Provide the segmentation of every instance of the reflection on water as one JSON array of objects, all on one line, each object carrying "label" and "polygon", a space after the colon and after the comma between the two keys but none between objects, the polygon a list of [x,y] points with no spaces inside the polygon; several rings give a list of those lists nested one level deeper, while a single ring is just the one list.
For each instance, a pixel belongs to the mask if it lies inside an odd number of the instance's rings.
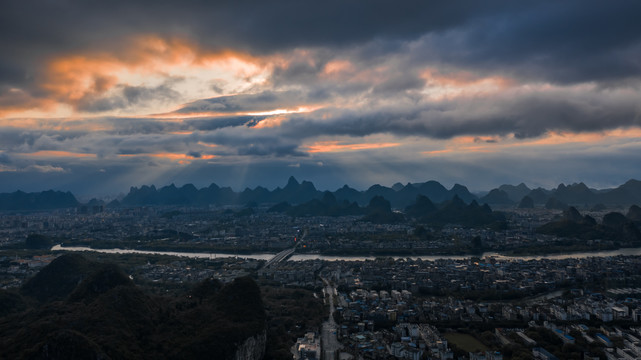
[{"label": "reflection on water", "polygon": [[[261,260],[270,260],[275,254],[264,253],[254,254],[241,254],[237,255],[233,254],[186,252],[156,251],[121,249],[94,249],[86,247],[64,247],[56,245],[51,248],[52,251],[91,251],[104,253],[127,254],[145,254],[177,256],[183,257],[212,259],[215,258],[227,258],[234,257]],[[616,250],[591,252],[569,253],[547,255],[525,256],[507,256],[496,253],[484,253],[477,257],[493,257],[503,260],[538,260],[543,259],[556,260],[572,258],[605,257],[622,255],[626,256],[637,255],[641,255],[641,248],[625,248]],[[316,254],[295,254],[288,260],[295,261],[313,260],[336,261],[358,261],[373,260],[377,257],[371,256],[328,256]],[[436,255],[432,256],[393,256],[394,259],[403,259],[407,258],[433,261],[441,259],[459,260],[474,257],[474,255],[461,255],[457,256]]]}]

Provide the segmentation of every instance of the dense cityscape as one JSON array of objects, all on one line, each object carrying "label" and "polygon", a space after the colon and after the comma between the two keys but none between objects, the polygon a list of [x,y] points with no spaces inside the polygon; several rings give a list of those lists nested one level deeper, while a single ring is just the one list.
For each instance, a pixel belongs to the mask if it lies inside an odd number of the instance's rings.
[{"label": "dense cityscape", "polygon": [[[280,324],[277,331],[291,334],[263,355],[268,358],[331,359],[627,359],[641,357],[641,250],[610,239],[587,238],[580,232],[568,235],[545,233],[543,229],[560,221],[581,224],[588,218],[605,227],[615,213],[634,220],[635,208],[621,205],[555,208],[550,206],[494,205],[500,209],[505,225],[465,226],[456,223],[434,224],[429,217],[417,218],[408,216],[418,205],[390,211],[405,215],[404,220],[382,221],[370,214],[325,216],[295,215],[274,211],[274,205],[234,205],[199,207],[179,205],[115,206],[95,201],[72,208],[5,212],[0,215],[0,285],[6,294],[25,287],[27,282],[63,254],[79,252],[93,260],[118,263],[134,282],[159,295],[179,295],[196,284],[214,279],[228,285],[239,278],[252,277],[265,293],[278,288],[309,292],[308,306],[315,302],[325,309],[315,323],[294,312],[288,329],[282,325],[274,310],[266,307],[268,323]],[[436,207],[442,209],[458,201],[456,196]],[[276,344],[275,335],[268,332],[266,342]]]}]

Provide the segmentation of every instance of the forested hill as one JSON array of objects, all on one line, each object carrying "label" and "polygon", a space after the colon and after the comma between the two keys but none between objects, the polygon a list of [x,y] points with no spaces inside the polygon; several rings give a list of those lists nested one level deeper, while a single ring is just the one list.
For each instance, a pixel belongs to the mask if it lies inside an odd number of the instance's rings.
[{"label": "forested hill", "polygon": [[17,291],[0,290],[0,347],[3,359],[195,359],[211,358],[215,354],[217,359],[235,359],[239,348],[247,359],[261,359],[265,351],[266,317],[259,287],[250,277],[238,278],[226,285],[212,279],[199,283],[186,296],[174,297],[149,294],[139,287],[116,265],[92,262],[77,254],[59,256]]}]

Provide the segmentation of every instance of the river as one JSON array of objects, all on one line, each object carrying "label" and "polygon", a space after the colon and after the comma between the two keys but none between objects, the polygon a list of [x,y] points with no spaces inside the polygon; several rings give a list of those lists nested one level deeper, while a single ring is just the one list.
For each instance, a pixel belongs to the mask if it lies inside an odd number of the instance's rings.
[{"label": "river", "polygon": [[137,254],[158,255],[162,255],[182,257],[207,259],[224,258],[229,258],[234,257],[261,260],[270,260],[275,254],[268,253],[252,254],[243,254],[213,253],[185,252],[161,251],[122,249],[95,249],[87,247],[72,246],[68,247],[63,247],[60,245],[56,245],[51,248],[52,251],[87,251],[114,254]]},{"label": "river", "polygon": [[[445,255],[423,256],[393,256],[394,259],[403,259],[407,258],[433,261],[441,259],[459,260],[466,259],[473,257],[493,257],[503,260],[538,260],[543,259],[556,260],[572,258],[605,257],[622,255],[626,256],[641,255],[641,248],[622,248],[624,249],[592,252],[566,253],[558,254],[527,256],[508,256],[493,252],[489,252],[478,255],[457,255],[449,256]],[[161,255],[207,259],[236,257],[241,258],[261,260],[270,260],[275,254],[268,253],[246,254],[211,253],[193,252],[152,251],[144,250],[118,249],[94,249],[87,247],[63,247],[60,245],[56,245],[51,248],[52,251],[88,251],[117,254],[138,254]],[[329,256],[317,254],[295,254],[288,259],[292,261],[317,260],[332,261],[358,261],[373,260],[377,257],[371,256]]]}]

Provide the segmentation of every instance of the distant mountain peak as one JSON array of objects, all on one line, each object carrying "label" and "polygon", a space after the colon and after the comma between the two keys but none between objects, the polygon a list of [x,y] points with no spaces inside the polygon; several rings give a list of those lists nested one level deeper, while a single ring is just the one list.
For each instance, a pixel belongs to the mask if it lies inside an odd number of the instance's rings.
[{"label": "distant mountain peak", "polygon": [[287,187],[297,186],[300,185],[296,178],[294,176],[290,176],[288,180],[288,182],[286,186]]},{"label": "distant mountain peak", "polygon": [[629,180],[622,185],[624,186],[641,186],[641,180],[631,179]]},{"label": "distant mountain peak", "polygon": [[197,191],[197,189],[193,184],[189,183],[182,186],[181,189],[191,191]]},{"label": "distant mountain peak", "polygon": [[574,207],[568,207],[563,213],[563,217],[567,220],[575,222],[580,222],[583,218],[579,211]]},{"label": "distant mountain peak", "polygon": [[534,208],[534,202],[532,198],[526,195],[521,200],[518,205],[518,208],[523,209]]},{"label": "distant mountain peak", "polygon": [[304,182],[303,180],[300,184],[301,187],[310,188],[316,190],[316,189],[313,183],[305,180]]},{"label": "distant mountain peak", "polygon": [[512,185],[505,184],[498,187],[498,189],[506,193],[509,198],[512,202],[519,202],[521,199],[532,191],[528,186],[522,182],[516,186]]},{"label": "distant mountain peak", "polygon": [[515,202],[510,199],[509,195],[507,192],[500,189],[493,189],[485,196],[480,199],[482,203],[499,204],[511,204]]}]

